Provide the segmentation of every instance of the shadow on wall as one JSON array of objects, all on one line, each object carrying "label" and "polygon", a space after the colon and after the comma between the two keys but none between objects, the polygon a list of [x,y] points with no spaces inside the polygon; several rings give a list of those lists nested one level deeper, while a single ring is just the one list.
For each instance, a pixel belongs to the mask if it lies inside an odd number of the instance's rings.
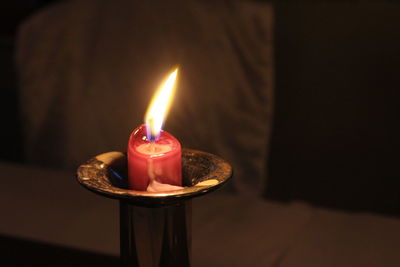
[{"label": "shadow on wall", "polygon": [[270,198],[283,200],[296,199],[304,199],[320,205],[357,210],[375,211],[390,214],[400,214],[400,202],[398,190],[400,186],[400,171],[398,167],[400,144],[400,125],[398,121],[400,113],[399,67],[400,63],[400,37],[397,33],[400,26],[400,5],[393,3],[374,4],[342,3],[321,3],[317,4],[277,4],[276,9],[276,70],[277,76],[275,120],[269,168],[270,174],[267,194]]}]

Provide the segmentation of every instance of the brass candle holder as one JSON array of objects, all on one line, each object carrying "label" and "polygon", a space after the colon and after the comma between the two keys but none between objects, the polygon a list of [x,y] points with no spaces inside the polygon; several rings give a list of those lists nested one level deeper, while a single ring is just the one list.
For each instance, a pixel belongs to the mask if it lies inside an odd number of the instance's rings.
[{"label": "brass candle holder", "polygon": [[120,204],[120,250],[122,266],[155,267],[190,266],[191,258],[191,199],[211,192],[220,187],[232,177],[232,168],[226,161],[210,153],[187,149],[182,149],[182,176],[184,188],[179,190],[164,192],[151,192],[130,190],[127,186],[127,159],[125,154],[120,152],[110,152],[99,155],[79,167],[77,171],[77,179],[80,184],[91,191],[103,196],[119,200]]}]

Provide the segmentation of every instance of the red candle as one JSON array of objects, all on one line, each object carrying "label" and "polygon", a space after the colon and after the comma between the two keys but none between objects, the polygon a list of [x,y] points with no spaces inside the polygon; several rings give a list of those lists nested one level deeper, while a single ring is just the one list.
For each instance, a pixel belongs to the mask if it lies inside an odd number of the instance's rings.
[{"label": "red candle", "polygon": [[160,188],[160,184],[166,184],[178,186],[182,186],[181,171],[181,146],[177,139],[169,133],[162,130],[157,141],[151,142],[147,139],[146,130],[146,125],[142,125],[135,129],[131,135],[129,140],[128,151],[128,167],[130,188],[137,190],[147,190],[150,185],[149,191],[158,191],[154,188]]},{"label": "red candle", "polygon": [[140,126],[133,131],[129,139],[128,146],[128,170],[129,184],[131,189],[145,191],[167,191],[180,189],[182,185],[181,170],[181,146],[178,140],[169,133],[161,129],[170,105],[174,92],[177,73],[177,68],[168,77],[158,90],[152,100],[146,113],[145,120],[145,124]]}]

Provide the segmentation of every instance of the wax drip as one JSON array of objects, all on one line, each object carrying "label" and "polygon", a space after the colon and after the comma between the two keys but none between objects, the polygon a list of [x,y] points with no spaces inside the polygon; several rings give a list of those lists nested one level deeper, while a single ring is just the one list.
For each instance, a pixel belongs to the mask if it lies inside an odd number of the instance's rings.
[{"label": "wax drip", "polygon": [[[149,158],[147,161],[147,168],[148,176],[150,179],[149,186],[148,184],[147,191],[150,192],[154,192],[171,191],[183,189],[183,188],[184,187],[167,184],[162,183],[156,180],[157,174],[157,171],[154,166],[154,164],[153,159]],[[158,175],[162,175],[162,173],[159,173]]]}]

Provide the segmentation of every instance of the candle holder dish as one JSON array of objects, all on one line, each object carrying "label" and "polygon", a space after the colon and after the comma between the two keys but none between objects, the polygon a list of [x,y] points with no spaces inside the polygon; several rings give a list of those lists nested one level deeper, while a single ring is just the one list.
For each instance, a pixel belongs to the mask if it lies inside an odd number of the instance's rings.
[{"label": "candle holder dish", "polygon": [[91,191],[106,197],[120,200],[120,249],[122,266],[158,267],[181,266],[190,266],[191,250],[191,199],[211,192],[220,187],[232,177],[232,168],[226,161],[212,154],[196,150],[182,149],[182,180],[184,188],[179,190],[160,192],[137,191],[128,189],[127,180],[127,159],[126,154],[119,152],[109,152],[96,156],[80,166],[77,171],[77,179],[80,184]]}]

